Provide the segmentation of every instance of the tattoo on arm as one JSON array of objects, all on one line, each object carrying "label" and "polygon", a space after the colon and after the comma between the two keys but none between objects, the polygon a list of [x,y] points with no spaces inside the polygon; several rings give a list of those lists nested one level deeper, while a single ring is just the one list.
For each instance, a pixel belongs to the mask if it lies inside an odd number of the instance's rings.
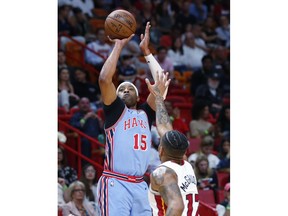
[{"label": "tattoo on arm", "polygon": [[156,117],[160,125],[161,124],[168,124],[170,120],[169,116],[166,109],[163,99],[164,98],[160,95],[160,91],[158,87],[156,86],[154,90],[155,90],[156,94],[156,101],[155,99],[156,105]]}]

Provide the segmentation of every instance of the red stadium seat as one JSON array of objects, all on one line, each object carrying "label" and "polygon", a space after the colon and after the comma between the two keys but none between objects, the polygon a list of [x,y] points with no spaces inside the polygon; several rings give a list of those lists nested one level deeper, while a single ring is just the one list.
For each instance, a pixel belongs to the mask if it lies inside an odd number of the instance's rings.
[{"label": "red stadium seat", "polygon": [[67,113],[64,107],[58,107],[58,115],[63,115],[67,114]]},{"label": "red stadium seat", "polygon": [[199,200],[204,202],[210,205],[211,205],[215,206],[216,202],[215,203],[215,198],[214,191],[212,190],[203,190],[199,189],[198,191],[199,195]]},{"label": "red stadium seat", "polygon": [[228,172],[218,171],[216,172],[218,183],[218,188],[220,189],[224,189],[225,184],[229,182],[230,182],[230,173]]},{"label": "red stadium seat", "polygon": [[201,140],[201,138],[190,138],[189,140],[189,144],[190,143],[188,148],[186,154],[188,157],[193,153],[197,152],[200,148]]},{"label": "red stadium seat", "polygon": [[186,101],[185,97],[181,96],[172,95],[168,95],[166,98],[166,100],[171,102],[172,104],[177,103],[185,103]]},{"label": "red stadium seat", "polygon": [[218,190],[215,192],[216,198],[216,203],[218,204],[224,201],[225,199],[225,191],[223,190]]}]

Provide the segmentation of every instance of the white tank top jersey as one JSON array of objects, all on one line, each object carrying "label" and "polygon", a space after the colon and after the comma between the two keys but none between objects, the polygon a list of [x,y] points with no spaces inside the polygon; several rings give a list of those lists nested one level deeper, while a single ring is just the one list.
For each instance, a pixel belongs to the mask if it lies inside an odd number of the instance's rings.
[{"label": "white tank top jersey", "polygon": [[[167,161],[158,166],[159,167],[165,166],[170,168],[174,170],[178,177],[178,183],[184,204],[185,207],[182,216],[198,216],[196,215],[199,205],[198,196],[197,181],[195,176],[194,171],[190,163],[185,160],[183,166],[170,161]],[[153,191],[150,183],[149,190],[149,200],[151,208],[152,208],[153,216],[165,216],[167,207],[164,202],[159,192]]]}]

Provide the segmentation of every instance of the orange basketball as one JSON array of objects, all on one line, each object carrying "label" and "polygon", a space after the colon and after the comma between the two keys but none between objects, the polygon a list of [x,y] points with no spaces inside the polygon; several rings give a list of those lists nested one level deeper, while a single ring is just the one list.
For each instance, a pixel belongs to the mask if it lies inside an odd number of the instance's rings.
[{"label": "orange basketball", "polygon": [[106,35],[110,37],[112,39],[119,39],[128,38],[130,35],[135,33],[137,25],[134,16],[129,12],[125,10],[121,9],[117,10],[115,10],[110,13],[107,17],[105,21],[105,31]]}]

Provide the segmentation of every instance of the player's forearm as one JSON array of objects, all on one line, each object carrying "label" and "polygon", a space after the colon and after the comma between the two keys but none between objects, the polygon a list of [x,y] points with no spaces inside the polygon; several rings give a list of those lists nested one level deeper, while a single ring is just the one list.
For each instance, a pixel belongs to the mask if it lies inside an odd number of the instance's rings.
[{"label": "player's forearm", "polygon": [[144,52],[144,56],[147,63],[152,74],[154,80],[156,80],[156,75],[158,70],[159,72],[163,70],[160,65],[155,58],[151,53],[147,55],[146,56]]},{"label": "player's forearm", "polygon": [[117,63],[121,52],[123,47],[120,45],[116,43],[111,53],[105,62],[102,68],[100,73],[99,80],[101,82],[112,82],[113,75],[115,74]]},{"label": "player's forearm", "polygon": [[161,138],[167,131],[169,131],[173,129],[172,125],[170,121],[170,118],[166,109],[163,98],[160,94],[156,95],[155,104],[156,102],[156,124],[158,132]]}]

